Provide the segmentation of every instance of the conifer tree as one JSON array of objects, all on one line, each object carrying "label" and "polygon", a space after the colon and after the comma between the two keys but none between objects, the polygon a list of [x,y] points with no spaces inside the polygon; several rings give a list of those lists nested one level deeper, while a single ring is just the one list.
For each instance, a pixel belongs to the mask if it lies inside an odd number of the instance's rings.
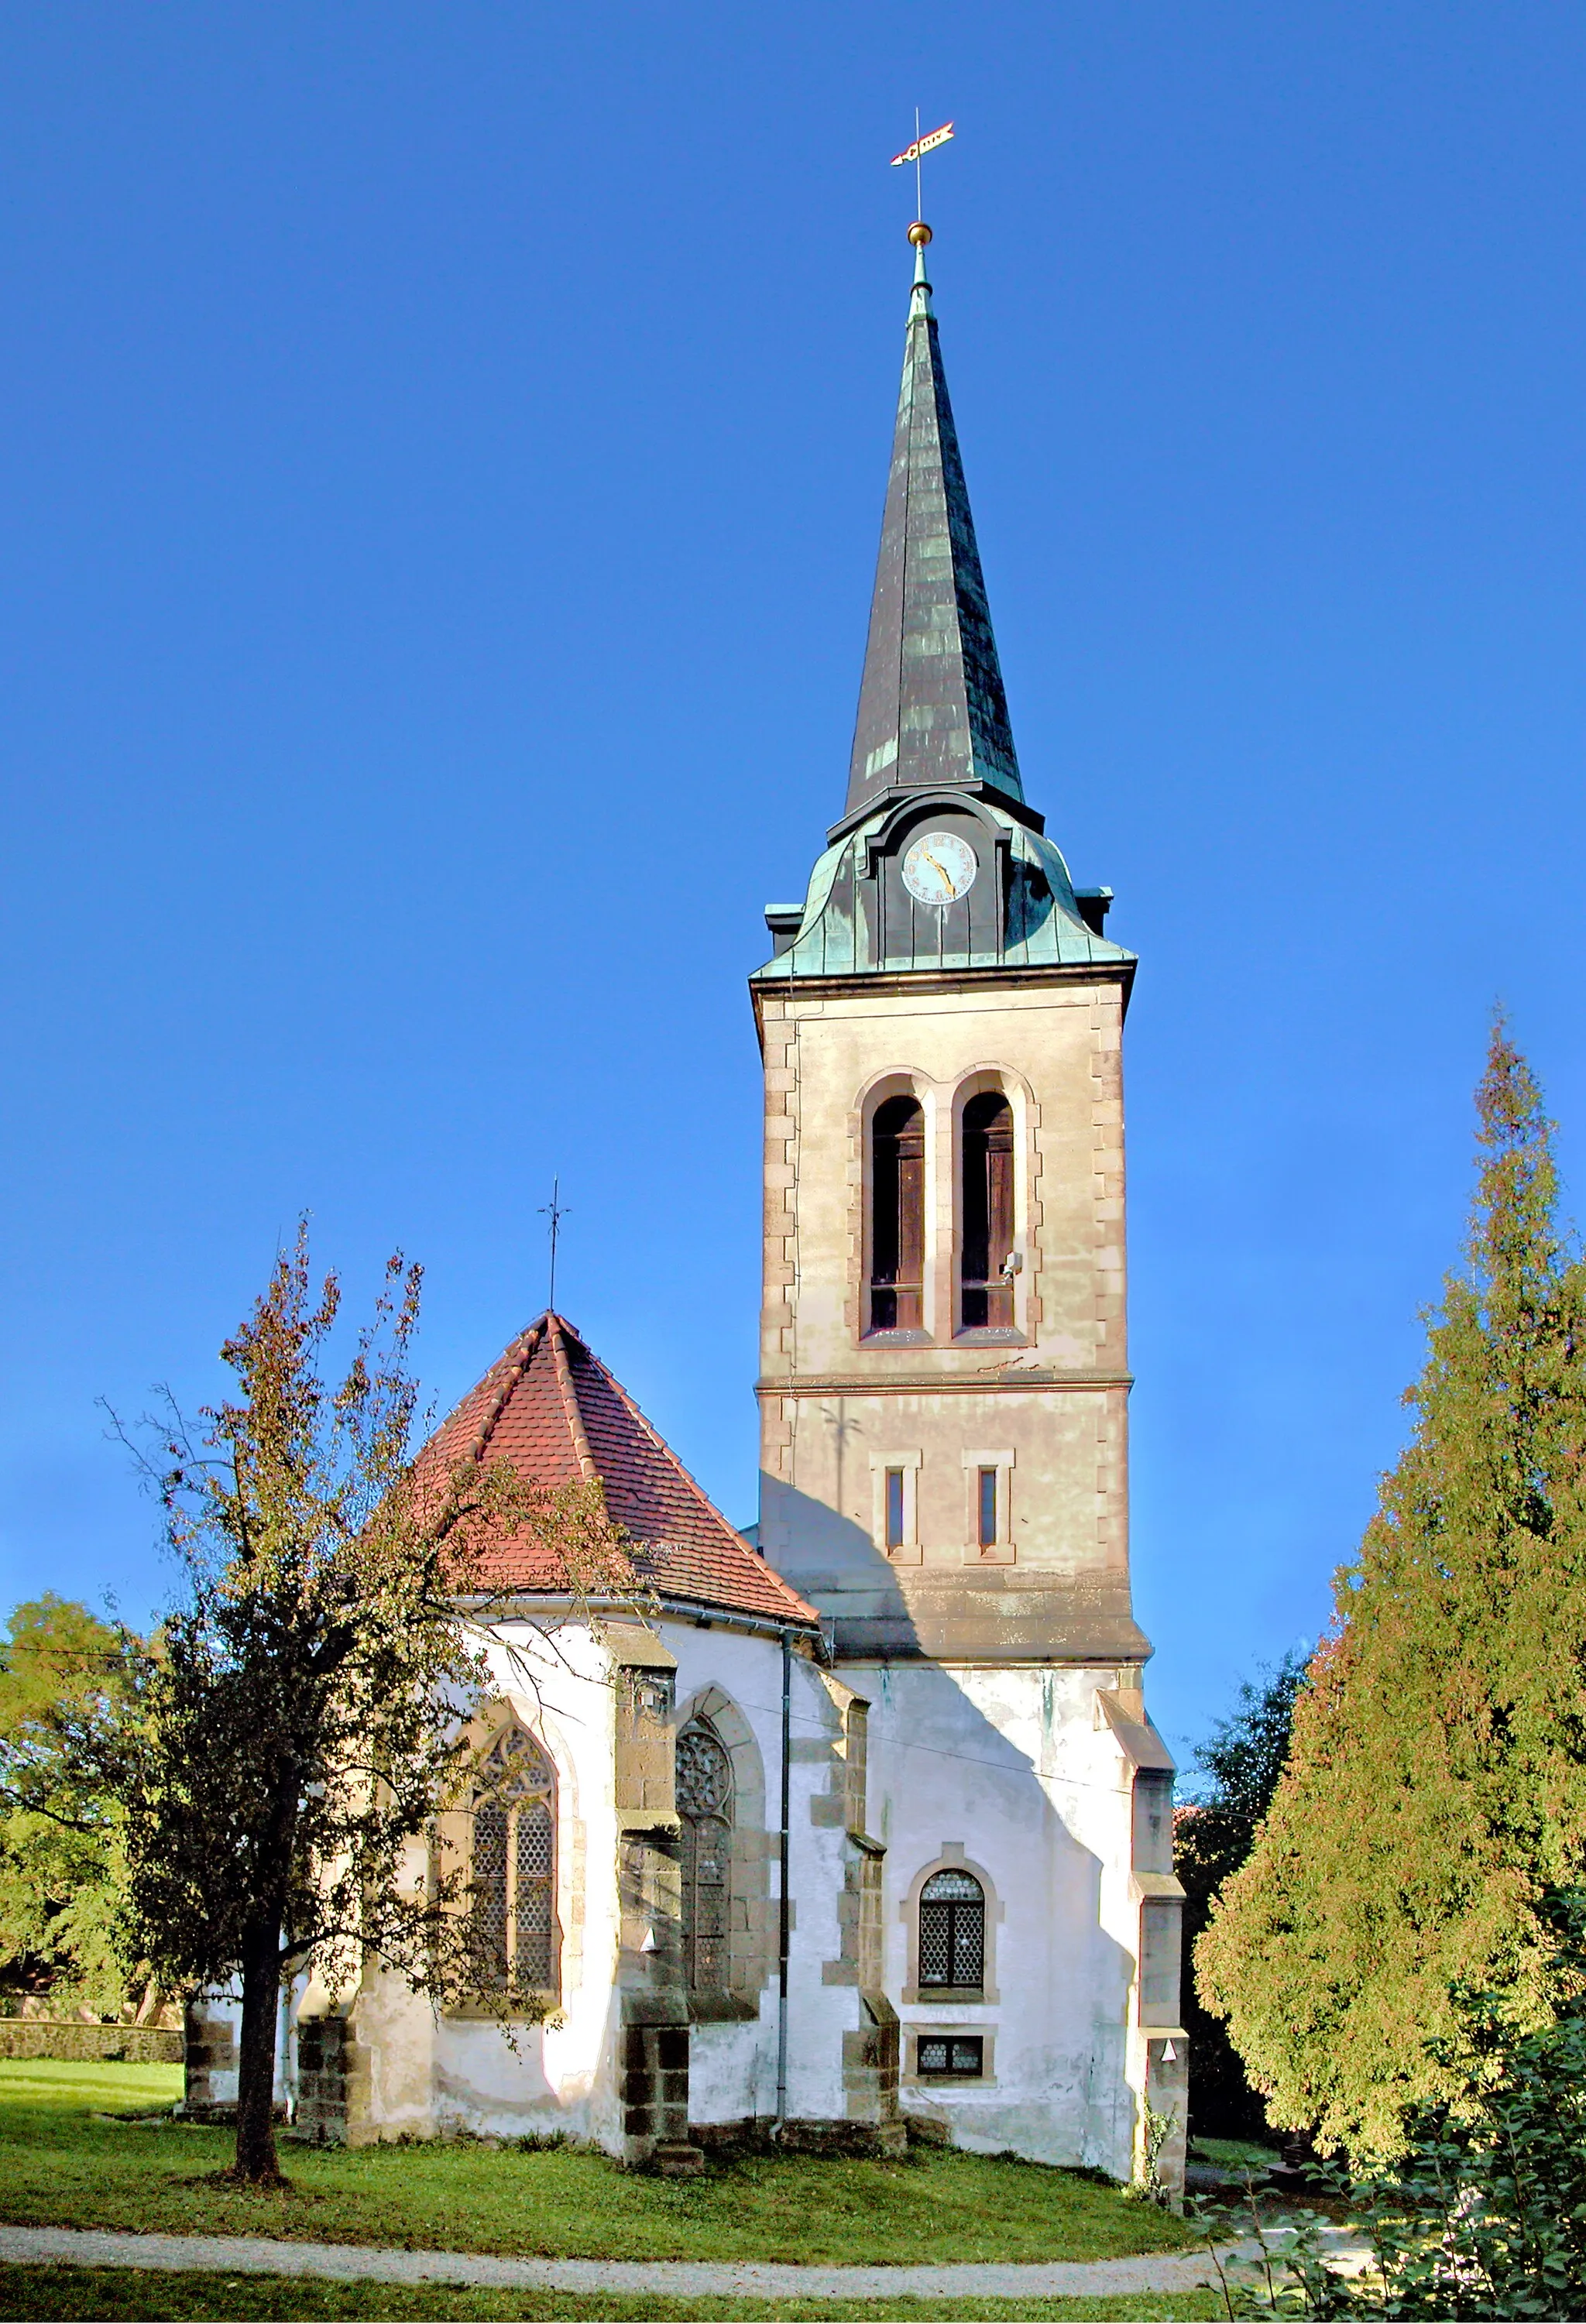
[{"label": "conifer tree", "polygon": [[1428,1361],[1406,1399],[1415,1416],[1411,1442],[1383,1485],[1358,1559],[1337,1577],[1334,1621],[1297,1701],[1288,1765],[1249,1861],[1227,1885],[1194,1958],[1200,1997],[1222,2016],[1273,2117],[1366,2155],[1392,2151],[1408,2107],[1452,2093],[1458,2027],[1450,1996],[1459,1987],[1499,1987],[1523,2024],[1545,2017],[1548,1941],[1535,1908],[1546,1887],[1579,1877],[1586,1834],[1586,1268],[1560,1230],[1552,1134],[1535,1080],[1498,1020],[1478,1095],[1480,1179],[1462,1270],[1448,1278],[1441,1308],[1430,1314]]}]

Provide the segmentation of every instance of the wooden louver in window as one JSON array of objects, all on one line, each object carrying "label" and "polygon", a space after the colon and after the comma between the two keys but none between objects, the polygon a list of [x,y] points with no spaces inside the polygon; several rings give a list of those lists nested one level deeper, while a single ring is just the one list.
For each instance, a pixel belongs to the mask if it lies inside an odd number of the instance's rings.
[{"label": "wooden louver in window", "polygon": [[1012,1111],[1006,1098],[993,1092],[976,1094],[964,1106],[962,1123],[962,1234],[961,1329],[1010,1328],[1014,1323],[1013,1281],[1004,1268],[1014,1246],[1013,1158]]},{"label": "wooden louver in window", "polygon": [[877,1109],[872,1124],[871,1270],[869,1328],[874,1332],[920,1328],[923,1321],[924,1198],[924,1117],[919,1102],[907,1096],[888,1099]]}]

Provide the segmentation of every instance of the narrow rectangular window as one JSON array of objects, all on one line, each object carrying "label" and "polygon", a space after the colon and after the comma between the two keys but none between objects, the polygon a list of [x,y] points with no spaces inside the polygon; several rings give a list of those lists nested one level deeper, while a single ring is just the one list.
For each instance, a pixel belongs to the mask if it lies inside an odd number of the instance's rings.
[{"label": "narrow rectangular window", "polygon": [[983,1548],[995,1547],[999,1543],[998,1470],[993,1466],[982,1466],[978,1472],[978,1545]]},{"label": "narrow rectangular window", "polygon": [[887,1469],[885,1475],[886,1496],[885,1529],[886,1546],[890,1550],[904,1545],[904,1472],[901,1468]]}]

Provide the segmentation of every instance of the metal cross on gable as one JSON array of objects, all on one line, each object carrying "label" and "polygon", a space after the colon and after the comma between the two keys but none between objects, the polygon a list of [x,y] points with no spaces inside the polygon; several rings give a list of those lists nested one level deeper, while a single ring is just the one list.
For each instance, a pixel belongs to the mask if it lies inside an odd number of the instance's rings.
[{"label": "metal cross on gable", "polygon": [[539,1214],[549,1216],[549,1274],[548,1306],[554,1313],[555,1305],[557,1259],[560,1223],[570,1213],[570,1207],[559,1204],[559,1176],[553,1179],[553,1193],[549,1204],[539,1206]]}]

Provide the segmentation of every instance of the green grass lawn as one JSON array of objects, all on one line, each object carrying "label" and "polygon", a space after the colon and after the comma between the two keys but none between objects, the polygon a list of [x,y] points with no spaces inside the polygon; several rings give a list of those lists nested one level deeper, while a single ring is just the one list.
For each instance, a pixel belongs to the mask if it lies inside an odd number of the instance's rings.
[{"label": "green grass lawn", "polygon": [[1189,2151],[1191,2161],[1201,2161],[1238,2172],[1249,2172],[1258,2176],[1282,2162],[1281,2151],[1274,2146],[1251,2141],[1204,2137],[1192,2140]]},{"label": "green grass lawn", "polygon": [[[1082,2260],[1186,2248],[1195,2239],[1185,2223],[1083,2174],[947,2151],[920,2150],[902,2163],[760,2156],[713,2166],[699,2180],[670,2181],[624,2172],[599,2153],[488,2147],[465,2141],[351,2150],[282,2147],[292,2185],[282,2194],[245,2193],[214,2182],[233,2151],[227,2133],[175,2126],[134,2126],[95,2116],[170,2104],[180,2079],[174,2068],[0,2060],[0,2216],[5,2222],[283,2237],[532,2255],[646,2259],[776,2260],[829,2264]],[[575,2313],[562,2298],[547,2310],[479,2307],[482,2314]],[[365,2307],[344,2313],[438,2315],[442,2310]]]},{"label": "green grass lawn", "polygon": [[1082,2319],[1210,2319],[1224,2313],[1213,2293],[1152,2295],[1145,2299],[998,2301],[764,2301],[736,2297],[686,2302],[639,2296],[595,2298],[558,2293],[512,2293],[471,2288],[393,2286],[204,2273],[162,2274],[126,2269],[16,2267],[0,2264],[0,2318],[107,2319],[333,2319],[373,2318],[400,2319],[864,2319],[864,2324],[882,2324],[882,2319],[1050,2319],[1052,2324],[1082,2324]]}]

